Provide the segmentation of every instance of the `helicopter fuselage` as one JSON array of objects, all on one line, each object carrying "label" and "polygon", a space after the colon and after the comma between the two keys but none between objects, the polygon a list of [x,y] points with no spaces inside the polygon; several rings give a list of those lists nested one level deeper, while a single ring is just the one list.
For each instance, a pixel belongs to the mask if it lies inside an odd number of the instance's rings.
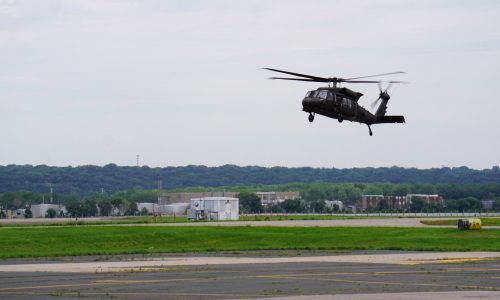
[{"label": "helicopter fuselage", "polygon": [[358,101],[362,94],[346,88],[328,87],[326,88],[321,88],[308,92],[302,101],[303,111],[313,114],[319,114],[328,117],[338,119],[340,123],[344,120],[348,120],[371,125],[377,123],[377,117],[358,104]]}]

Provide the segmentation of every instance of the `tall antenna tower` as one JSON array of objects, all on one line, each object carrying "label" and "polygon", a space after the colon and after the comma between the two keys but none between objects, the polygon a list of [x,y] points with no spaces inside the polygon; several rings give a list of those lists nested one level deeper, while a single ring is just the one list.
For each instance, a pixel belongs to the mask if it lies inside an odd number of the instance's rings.
[{"label": "tall antenna tower", "polygon": [[137,167],[139,167],[139,155],[138,154],[136,155]]},{"label": "tall antenna tower", "polygon": [[49,183],[50,191],[50,204],[53,204],[53,187],[51,183]]}]

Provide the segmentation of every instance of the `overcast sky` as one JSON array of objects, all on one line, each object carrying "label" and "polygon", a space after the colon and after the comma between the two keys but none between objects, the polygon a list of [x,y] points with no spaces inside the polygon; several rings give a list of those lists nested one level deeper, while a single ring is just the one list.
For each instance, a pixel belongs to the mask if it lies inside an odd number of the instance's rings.
[{"label": "overcast sky", "polygon": [[[136,155],[140,155],[140,164],[158,167],[197,164],[216,166],[227,164],[268,166],[357,167],[401,166],[419,168],[465,166],[483,169],[500,163],[500,1],[289,1],[266,0],[258,1],[105,1],[101,0],[33,1],[0,0],[0,164],[44,164],[58,166],[100,164],[136,165]],[[404,115],[408,123],[373,125],[374,136],[369,137],[367,126],[318,116],[312,124],[307,121],[307,113],[302,112],[301,101],[306,92],[322,85],[315,83],[267,80],[273,73],[261,68],[268,67],[321,76],[353,77],[395,71],[408,72],[383,79],[406,80],[412,84],[394,86],[390,91],[388,115]],[[353,84],[347,86],[364,94],[359,102],[368,109],[378,95],[377,85]]]}]

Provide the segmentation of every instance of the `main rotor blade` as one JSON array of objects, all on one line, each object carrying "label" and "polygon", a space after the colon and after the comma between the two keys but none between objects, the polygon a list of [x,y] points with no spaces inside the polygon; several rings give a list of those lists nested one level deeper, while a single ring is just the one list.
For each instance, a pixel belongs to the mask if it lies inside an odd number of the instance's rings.
[{"label": "main rotor blade", "polygon": [[313,79],[299,78],[291,78],[275,77],[270,77],[269,79],[275,80],[273,79],[286,80],[290,80],[301,81],[316,82],[330,82],[326,80],[324,81],[323,80],[321,81]]},{"label": "main rotor blade", "polygon": [[399,83],[404,84],[408,84],[411,82],[405,81],[387,81],[390,83]]},{"label": "main rotor blade", "polygon": [[384,73],[380,74],[364,76],[351,78],[347,78],[346,80],[360,79],[365,78],[376,77],[380,76],[384,76],[398,74],[403,74],[406,72],[398,71],[396,72]]},{"label": "main rotor blade", "polygon": [[303,77],[316,80],[320,82],[329,82],[328,78],[319,77],[310,75],[303,74],[291,72],[280,70],[269,68],[262,68],[264,69],[276,72],[278,72],[295,76],[302,77]]},{"label": "main rotor blade", "polygon": [[355,83],[378,83],[381,81],[366,81],[350,80],[345,80],[341,79],[341,80],[338,81],[340,82]]}]

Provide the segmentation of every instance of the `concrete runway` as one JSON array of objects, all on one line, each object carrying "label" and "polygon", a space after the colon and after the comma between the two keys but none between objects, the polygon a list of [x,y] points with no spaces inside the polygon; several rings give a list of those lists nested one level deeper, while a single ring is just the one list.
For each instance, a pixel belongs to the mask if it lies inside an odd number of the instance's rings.
[{"label": "concrete runway", "polygon": [[[302,252],[300,256],[291,254],[285,257],[251,257],[247,256],[217,257],[158,257],[147,260],[135,260],[112,262],[89,262],[73,263],[67,262],[37,263],[33,261],[10,262],[0,265],[0,299],[44,299],[53,295],[62,300],[76,297],[145,299],[235,299],[285,297],[296,297],[291,299],[309,299],[313,296],[323,299],[398,299],[404,298],[417,299],[414,293],[420,293],[420,298],[449,299],[464,299],[468,297],[484,297],[488,299],[500,299],[500,253],[431,253],[381,252],[317,256]],[[97,269],[93,272],[78,268],[77,264],[98,264],[102,266],[120,264],[121,268],[111,268],[112,272]],[[71,272],[63,266],[77,268]]]},{"label": "concrete runway", "polygon": [[[62,261],[10,260],[0,263],[0,299],[43,299],[55,297],[62,299],[72,299],[76,297],[97,298],[148,299],[263,299],[271,298],[287,300],[322,299],[381,299],[385,300],[400,299],[469,299],[473,298],[500,299],[500,252],[433,253],[376,251],[370,252],[338,253],[334,252],[326,253],[310,252],[277,251],[268,253],[219,254],[209,257],[199,254],[174,256],[166,254],[146,259],[135,256],[61,258]],[[282,226],[327,227],[350,226],[413,227],[427,227],[417,218],[393,218],[373,219],[273,221],[213,222],[170,223],[119,225],[111,226]]]}]

